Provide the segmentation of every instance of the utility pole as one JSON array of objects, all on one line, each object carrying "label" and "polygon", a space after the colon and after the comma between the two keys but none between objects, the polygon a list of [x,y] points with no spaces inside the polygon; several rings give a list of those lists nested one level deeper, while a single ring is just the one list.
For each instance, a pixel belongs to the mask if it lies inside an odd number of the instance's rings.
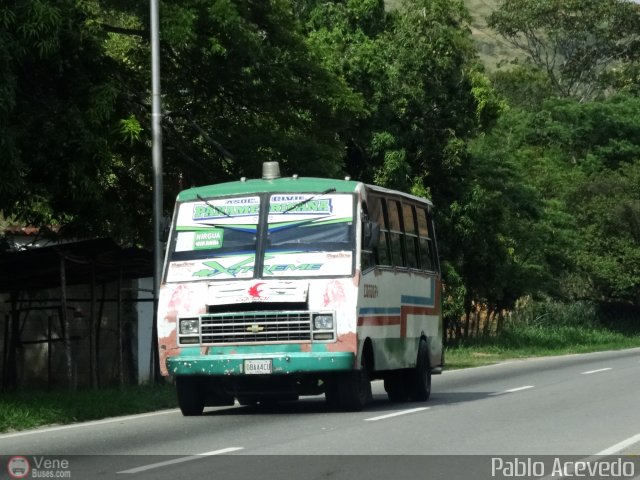
[{"label": "utility pole", "polygon": [[158,369],[158,344],[156,320],[159,294],[160,279],[162,274],[163,252],[161,235],[163,216],[163,182],[162,159],[162,129],[161,122],[162,118],[161,105],[160,70],[159,21],[159,0],[150,0],[151,51],[152,75],[152,152],[153,174],[153,241],[154,263],[154,317],[152,323],[151,368],[150,372],[152,384],[156,381]]}]

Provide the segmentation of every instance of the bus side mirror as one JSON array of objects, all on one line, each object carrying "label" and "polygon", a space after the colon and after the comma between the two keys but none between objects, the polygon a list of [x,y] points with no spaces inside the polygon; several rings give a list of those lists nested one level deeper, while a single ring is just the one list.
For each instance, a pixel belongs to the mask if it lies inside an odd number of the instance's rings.
[{"label": "bus side mirror", "polygon": [[378,244],[380,231],[380,227],[376,222],[366,221],[363,225],[363,248],[368,250],[372,250],[376,248]]}]

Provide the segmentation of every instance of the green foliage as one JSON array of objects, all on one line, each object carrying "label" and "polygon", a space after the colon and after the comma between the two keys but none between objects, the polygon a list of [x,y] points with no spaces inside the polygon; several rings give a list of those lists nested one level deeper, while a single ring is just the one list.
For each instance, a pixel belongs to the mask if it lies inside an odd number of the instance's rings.
[{"label": "green foliage", "polygon": [[589,176],[575,193],[576,209],[583,237],[581,248],[577,253],[577,263],[587,276],[593,295],[604,299],[640,305],[640,188],[640,161],[621,164],[616,170],[605,170]]},{"label": "green foliage", "polygon": [[511,44],[525,52],[529,61],[547,75],[557,95],[585,100],[600,96],[611,84],[610,74],[622,65],[627,66],[638,62],[638,43],[640,39],[640,10],[634,2],[611,0],[594,1],[590,0],[573,0],[562,2],[561,7],[555,0],[503,0],[496,11],[489,16],[489,25]]},{"label": "green foliage", "polygon": [[[638,303],[638,282],[640,278],[637,265],[638,238],[637,234],[638,168],[640,161],[640,131],[639,127],[640,103],[636,97],[618,96],[603,101],[583,103],[567,100],[548,100],[536,111],[512,110],[504,114],[491,134],[478,144],[481,152],[512,159],[516,169],[520,172],[519,191],[526,185],[536,193],[532,200],[540,209],[539,216],[508,236],[516,241],[521,258],[526,258],[531,269],[526,277],[530,282],[524,291],[533,294],[543,292],[556,297]],[[522,221],[521,217],[509,223],[513,227]]]},{"label": "green foliage", "polygon": [[0,204],[7,214],[14,215],[23,222],[35,225],[65,225],[70,230],[77,228],[86,236],[99,231],[110,213],[103,205],[104,195],[99,179],[110,169],[110,135],[117,123],[119,90],[110,72],[115,66],[104,57],[101,40],[86,23],[88,12],[81,3],[69,0],[54,2],[32,0],[2,7],[3,33],[0,39],[2,70],[0,93],[0,146],[3,152],[3,174],[0,180]]},{"label": "green foliage", "polygon": [[126,119],[122,119],[120,122],[120,132],[123,137],[127,140],[131,142],[139,140],[143,129],[139,122],[133,114]]},{"label": "green foliage", "polygon": [[284,1],[239,1],[221,0],[206,2],[193,0],[174,5],[164,11],[162,25],[164,36],[162,72],[164,76],[165,108],[170,112],[165,125],[167,136],[166,160],[168,177],[192,183],[213,183],[242,175],[258,176],[263,161],[279,160],[285,172],[333,176],[340,173],[341,143],[334,134],[347,119],[360,114],[362,103],[340,79],[323,67],[322,54],[313,45],[306,42],[289,3]]},{"label": "green foliage", "polygon": [[[0,8],[3,27],[0,38],[0,146],[3,151],[3,175],[0,179],[0,206],[19,221],[38,226],[61,224],[67,233],[80,236],[109,235],[124,241],[150,242],[150,171],[149,66],[148,33],[141,28],[148,22],[147,2],[87,2],[76,0],[53,2],[33,0]],[[307,42],[287,1],[226,1],[204,2],[195,0],[161,5],[162,59],[164,118],[165,206],[170,207],[178,189],[194,184],[213,183],[233,177],[258,175],[263,160],[280,160],[285,172],[334,176],[341,173],[343,145],[335,131],[365,110],[361,100],[342,80],[322,66],[322,53]]]},{"label": "green foliage", "polygon": [[[520,300],[505,320],[502,329],[495,334],[457,340],[450,343],[445,355],[448,368],[462,368],[495,363],[501,360],[522,357],[582,353],[605,350],[614,350],[640,346],[640,325],[637,321],[637,309],[635,321],[626,323],[623,328],[614,321],[603,322],[603,308],[592,302],[584,301],[564,303],[548,298],[533,300],[530,296]],[[619,321],[620,309],[613,313]]]},{"label": "green foliage", "polygon": [[636,333],[626,335],[603,328],[593,329],[581,326],[561,326],[551,327],[529,326],[510,326],[502,335],[495,337],[477,337],[448,347],[445,353],[446,363],[448,369],[466,368],[492,364],[516,358],[525,358],[585,353],[609,350],[618,350],[640,346],[640,336]]},{"label": "green foliage", "polygon": [[491,75],[496,92],[506,99],[507,103],[512,106],[524,108],[530,110],[541,109],[543,102],[554,95],[553,89],[546,74],[540,70],[526,65],[518,65],[508,70],[497,70]]},{"label": "green foliage", "polygon": [[455,266],[445,260],[441,265],[444,280],[442,305],[443,309],[443,322],[446,328],[454,328],[460,320],[465,314],[465,300],[467,297],[467,292],[462,278],[459,274]]},{"label": "green foliage", "polygon": [[568,327],[582,326],[590,328],[596,328],[600,326],[598,319],[597,307],[592,302],[580,301],[565,303],[546,298],[534,302],[530,297],[523,297],[518,303],[513,311],[510,315],[506,325],[515,330],[519,327],[526,326],[539,328],[542,327]]}]

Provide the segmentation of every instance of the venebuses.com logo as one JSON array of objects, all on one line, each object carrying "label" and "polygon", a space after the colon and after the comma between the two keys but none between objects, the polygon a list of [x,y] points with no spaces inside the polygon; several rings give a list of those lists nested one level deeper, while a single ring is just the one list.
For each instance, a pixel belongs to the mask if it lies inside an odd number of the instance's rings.
[{"label": "venebuses.com logo", "polygon": [[31,469],[28,459],[22,456],[15,456],[10,458],[7,464],[7,470],[11,478],[22,479],[27,477]]},{"label": "venebuses.com logo", "polygon": [[34,456],[29,459],[24,456],[12,456],[7,463],[7,471],[11,479],[40,478],[62,478],[66,479],[71,478],[70,463],[68,459],[53,458],[49,458],[42,456]]}]

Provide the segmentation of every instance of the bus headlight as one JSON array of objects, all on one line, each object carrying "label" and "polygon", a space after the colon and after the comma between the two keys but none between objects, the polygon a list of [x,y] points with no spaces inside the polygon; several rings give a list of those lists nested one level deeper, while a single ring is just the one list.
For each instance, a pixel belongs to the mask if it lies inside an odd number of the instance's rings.
[{"label": "bus headlight", "polygon": [[333,315],[329,314],[320,314],[314,316],[314,330],[333,330]]},{"label": "bus headlight", "polygon": [[197,335],[199,332],[199,320],[196,318],[186,318],[184,319],[180,319],[179,326],[179,330],[181,335]]}]

